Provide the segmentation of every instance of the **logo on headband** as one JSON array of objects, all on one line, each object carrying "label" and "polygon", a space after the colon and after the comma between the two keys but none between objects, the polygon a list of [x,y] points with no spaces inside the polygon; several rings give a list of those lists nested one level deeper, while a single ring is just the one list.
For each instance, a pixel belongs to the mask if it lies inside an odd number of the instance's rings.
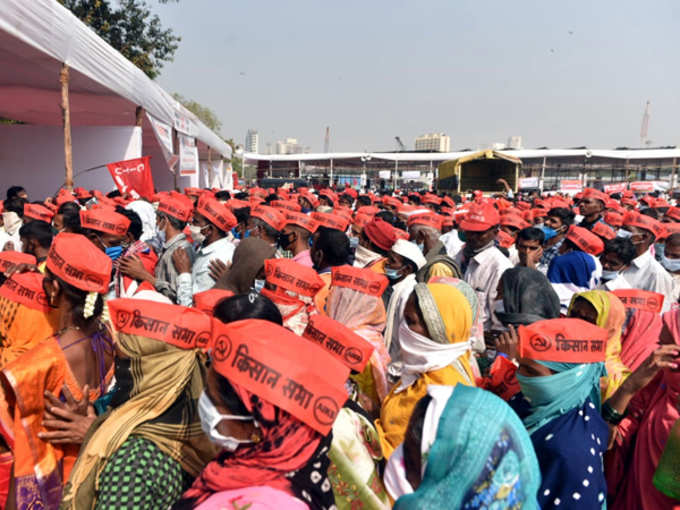
[{"label": "logo on headband", "polygon": [[538,334],[534,334],[529,338],[529,342],[531,346],[535,351],[540,352],[544,352],[550,349],[552,346],[550,339],[544,336]]},{"label": "logo on headband", "polygon": [[317,420],[324,425],[332,425],[339,411],[336,403],[329,397],[318,397],[314,406],[314,415]]},{"label": "logo on headband", "polygon": [[213,357],[218,361],[225,361],[230,356],[232,347],[231,341],[227,334],[220,334],[215,341],[213,348]]}]

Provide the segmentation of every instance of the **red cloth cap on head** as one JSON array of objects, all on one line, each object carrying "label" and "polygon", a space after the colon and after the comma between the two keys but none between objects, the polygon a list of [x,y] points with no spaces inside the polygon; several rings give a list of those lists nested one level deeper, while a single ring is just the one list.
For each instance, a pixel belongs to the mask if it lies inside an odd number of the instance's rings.
[{"label": "red cloth cap on head", "polygon": [[589,198],[595,199],[601,201],[605,204],[609,201],[609,196],[605,193],[601,191],[597,190],[593,188],[585,188],[582,193],[581,199]]},{"label": "red cloth cap on head", "polygon": [[297,201],[287,200],[275,200],[270,203],[271,207],[282,209],[286,211],[299,212],[301,211],[301,207]]},{"label": "red cloth cap on head", "polygon": [[26,264],[35,265],[37,261],[35,256],[21,252],[15,251],[0,251],[0,273],[4,273],[19,264]]},{"label": "red cloth cap on head", "polygon": [[358,213],[354,216],[353,224],[363,229],[364,226],[372,220],[372,216],[366,214]]},{"label": "red cloth cap on head", "polygon": [[383,275],[377,273],[369,269],[353,267],[347,264],[342,266],[336,266],[331,268],[331,287],[339,287],[348,288],[364,294],[376,297],[381,297],[385,291],[388,285],[388,279]]},{"label": "red cloth cap on head", "polygon": [[[47,208],[54,214],[56,214],[58,210],[58,206],[55,204],[51,202],[45,202],[43,205]],[[1,209],[0,211],[1,213]]]},{"label": "red cloth cap on head", "polygon": [[16,273],[10,278],[6,280],[0,288],[0,296],[17,303],[27,306],[27,307],[45,313],[49,313],[50,309],[42,284],[44,277],[41,273],[35,272],[27,272],[23,273]]},{"label": "red cloth cap on head", "polygon": [[204,195],[205,196],[201,196],[196,207],[196,211],[223,232],[228,232],[237,225],[237,221],[234,215],[226,205],[213,198],[208,197]]},{"label": "red cloth cap on head", "polygon": [[632,206],[633,207],[637,207],[637,201],[633,198],[625,197],[621,199],[621,203],[624,205]]},{"label": "red cloth cap on head", "polygon": [[119,333],[139,336],[158,340],[182,349],[208,348],[210,344],[212,335],[212,318],[198,309],[146,300],[124,298],[111,300],[107,302],[114,330]]},{"label": "red cloth cap on head", "polygon": [[402,204],[402,203],[398,198],[385,195],[387,196],[383,196],[382,201],[383,205],[392,206],[390,207],[399,208]]},{"label": "red cloth cap on head", "polygon": [[675,234],[680,233],[680,223],[664,223],[664,227],[668,235],[669,236]]},{"label": "red cloth cap on head", "polygon": [[486,231],[500,224],[500,214],[494,206],[488,203],[481,204],[476,202],[469,205],[468,212],[464,217],[459,226],[462,231]]},{"label": "red cloth cap on head", "polygon": [[334,229],[344,232],[346,231],[349,225],[349,219],[342,216],[331,213],[312,212],[310,216],[318,222],[320,226],[327,228]]},{"label": "red cloth cap on head", "polygon": [[646,230],[652,233],[657,240],[665,238],[667,233],[662,223],[649,216],[633,211],[629,211],[625,213],[623,221],[624,226],[632,226]]},{"label": "red cloth cap on head", "polygon": [[360,372],[365,368],[375,348],[372,344],[336,320],[321,314],[313,314],[310,318],[306,328],[302,336],[323,348],[343,364],[352,370]]},{"label": "red cloth cap on head", "polygon": [[409,240],[410,239],[410,235],[407,231],[399,229],[395,227],[394,230],[395,235],[397,239]]},{"label": "red cloth cap on head", "polygon": [[526,228],[531,225],[527,222],[517,214],[512,213],[510,214],[501,214],[500,225],[505,226],[509,226],[514,227],[520,230]]},{"label": "red cloth cap on head", "polygon": [[665,298],[663,294],[639,289],[620,289],[612,291],[612,292],[623,304],[626,308],[630,308],[644,310],[654,313],[660,313],[663,307],[664,300]]},{"label": "red cloth cap on head", "polygon": [[313,234],[318,229],[319,223],[312,217],[302,213],[296,212],[287,212],[286,217],[286,225],[295,225],[300,227],[308,231]]},{"label": "red cloth cap on head", "polygon": [[515,243],[515,237],[500,229],[497,234],[496,238],[500,246],[507,249]]},{"label": "red cloth cap on head", "polygon": [[233,211],[239,209],[251,207],[251,203],[248,201],[241,200],[237,199],[231,199],[225,202],[225,204]]},{"label": "red cloth cap on head", "polygon": [[194,307],[203,312],[210,315],[213,315],[215,306],[222,300],[234,296],[233,292],[223,289],[219,289],[213,288],[193,295]]},{"label": "red cloth cap on head", "polygon": [[48,254],[46,266],[49,271],[70,285],[87,292],[106,293],[108,290],[112,267],[112,260],[83,235],[62,232],[54,238]]},{"label": "red cloth cap on head", "polygon": [[363,231],[371,242],[383,250],[390,250],[397,238],[394,227],[385,221],[379,218],[375,218],[363,227]]},{"label": "red cloth cap on head", "polygon": [[657,208],[666,208],[670,207],[670,204],[663,198],[657,198],[653,203],[652,207]]},{"label": "red cloth cap on head", "polygon": [[58,191],[56,199],[57,206],[61,206],[64,203],[69,202],[73,202],[77,201],[76,197],[69,191],[63,188]]},{"label": "red cloth cap on head", "polygon": [[616,234],[613,229],[609,227],[609,226],[602,222],[597,222],[591,229],[592,232],[605,240],[610,240],[615,238]]},{"label": "red cloth cap on head", "polygon": [[527,202],[522,201],[518,201],[516,206],[517,206],[518,209],[523,210],[527,210],[531,209],[531,204]]},{"label": "red cloth cap on head", "polygon": [[352,211],[350,208],[341,206],[336,206],[333,210],[333,214],[344,217],[345,218],[349,220],[351,220],[352,216]]},{"label": "red cloth cap on head", "polygon": [[588,363],[603,362],[606,356],[607,330],[577,318],[562,318],[537,321],[528,326],[520,326],[518,331],[519,335],[519,357],[535,360],[574,363]]},{"label": "red cloth cap on head", "polygon": [[88,199],[92,197],[94,195],[84,188],[80,187],[76,187],[73,191],[77,199]]},{"label": "red cloth cap on head", "polygon": [[53,211],[42,205],[38,204],[26,203],[24,206],[24,216],[32,219],[37,220],[43,221],[49,223],[51,222],[54,215]]},{"label": "red cloth cap on head", "polygon": [[442,200],[442,199],[438,197],[435,195],[430,194],[426,194],[426,195],[422,197],[421,202],[423,204],[427,204],[440,205]]},{"label": "red cloth cap on head", "polygon": [[301,191],[298,200],[303,199],[309,202],[312,208],[314,208],[318,207],[319,203],[319,202],[318,198],[311,193],[307,191]]},{"label": "red cloth cap on head", "polygon": [[442,203],[444,203],[448,205],[450,207],[455,209],[456,205],[455,201],[450,197],[446,196],[442,199]]},{"label": "red cloth cap on head", "polygon": [[231,382],[258,396],[263,400],[287,412],[313,429],[324,435],[330,431],[339,411],[347,400],[347,392],[344,386],[350,370],[324,349],[280,326],[269,321],[249,319],[225,324],[215,320],[213,327],[212,360],[214,369]]},{"label": "red cloth cap on head", "polygon": [[600,237],[588,230],[582,227],[571,225],[567,231],[566,238],[574,243],[578,248],[587,253],[597,256],[604,250],[604,243]]},{"label": "red cloth cap on head", "polygon": [[612,211],[605,213],[604,220],[608,225],[619,227],[623,225],[623,214]]},{"label": "red cloth cap on head", "polygon": [[183,195],[177,196],[165,195],[160,198],[158,207],[158,211],[173,217],[183,222],[188,222],[192,215],[194,206],[192,201]]},{"label": "red cloth cap on head", "polygon": [[80,219],[82,228],[110,234],[122,237],[126,235],[131,222],[127,217],[108,207],[102,207],[80,211]]},{"label": "red cloth cap on head", "polygon": [[312,268],[302,265],[290,259],[266,259],[264,265],[266,282],[277,286],[277,290],[281,289],[290,291],[300,295],[313,297],[325,286],[324,282]]},{"label": "red cloth cap on head", "polygon": [[436,230],[441,231],[442,223],[442,217],[434,213],[417,213],[409,216],[407,224],[409,228],[414,225],[422,225],[433,228]]},{"label": "red cloth cap on head", "polygon": [[370,216],[377,214],[381,210],[377,207],[373,206],[362,206],[357,209],[357,214],[362,214]]},{"label": "red cloth cap on head", "polygon": [[356,199],[358,195],[358,193],[355,189],[351,188],[345,188],[342,193],[343,194],[348,195],[353,198],[351,199]]},{"label": "red cloth cap on head", "polygon": [[185,187],[184,190],[184,194],[188,196],[195,196],[197,197],[201,195],[203,191],[201,188],[191,187]]},{"label": "red cloth cap on head", "polygon": [[450,216],[444,216],[442,222],[442,227],[449,226],[447,227],[452,227],[454,224],[454,218]]},{"label": "red cloth cap on head", "polygon": [[680,207],[669,207],[665,213],[665,217],[667,217],[676,221],[680,222]]},{"label": "red cloth cap on head", "polygon": [[319,192],[319,197],[326,197],[334,206],[337,202],[337,195],[332,191],[328,189],[324,189],[320,191]]},{"label": "red cloth cap on head", "polygon": [[257,218],[261,220],[277,231],[281,231],[287,222],[284,214],[278,210],[272,207],[260,205],[251,210],[251,217]]},{"label": "red cloth cap on head", "polygon": [[512,207],[513,203],[501,197],[496,200],[497,205],[499,210],[502,211],[504,210]]}]

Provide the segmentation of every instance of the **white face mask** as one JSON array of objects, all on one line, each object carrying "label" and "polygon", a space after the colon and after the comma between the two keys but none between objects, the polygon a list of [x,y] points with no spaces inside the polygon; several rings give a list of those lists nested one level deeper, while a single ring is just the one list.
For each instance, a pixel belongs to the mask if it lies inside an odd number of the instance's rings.
[{"label": "white face mask", "polygon": [[191,238],[196,242],[197,242],[201,244],[205,241],[206,237],[203,233],[202,230],[206,227],[202,227],[194,225],[189,225],[189,229],[191,234]]},{"label": "white face mask", "polygon": [[6,232],[10,235],[14,235],[18,231],[22,224],[21,218],[14,212],[10,211],[8,212],[3,212],[2,215],[4,228]]},{"label": "white face mask", "polygon": [[498,299],[494,301],[493,310],[496,313],[503,313],[505,312],[504,308],[504,304],[502,299]]},{"label": "white face mask", "polygon": [[602,280],[605,281],[610,281],[616,279],[619,275],[619,271],[615,271],[605,270],[603,268],[602,273]]},{"label": "white face mask", "polygon": [[255,419],[250,416],[246,416],[224,415],[219,412],[205,391],[203,391],[198,401],[198,410],[202,429],[211,442],[224,450],[233,452],[242,444],[252,443],[254,441],[248,440],[242,440],[222,435],[217,429],[217,425],[224,420],[251,421]]}]

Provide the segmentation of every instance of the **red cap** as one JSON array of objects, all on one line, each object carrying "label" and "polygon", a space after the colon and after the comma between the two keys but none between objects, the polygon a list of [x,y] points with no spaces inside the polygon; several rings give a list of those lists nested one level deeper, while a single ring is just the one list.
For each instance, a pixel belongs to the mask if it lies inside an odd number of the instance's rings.
[{"label": "red cap", "polygon": [[62,232],[54,238],[48,254],[46,268],[56,276],[72,286],[87,292],[106,293],[108,290],[112,267],[112,260],[83,235]]},{"label": "red cap", "polygon": [[353,224],[363,229],[364,226],[372,220],[372,216],[365,214],[357,213],[353,221]]},{"label": "red cap", "polygon": [[119,333],[139,336],[158,340],[182,349],[208,348],[212,334],[212,320],[210,316],[197,309],[152,301],[125,298],[107,301],[113,329]]},{"label": "red cap", "polygon": [[600,237],[588,230],[582,227],[571,225],[567,231],[566,238],[574,243],[578,248],[587,253],[597,256],[604,250],[604,243]]},{"label": "red cap", "polygon": [[56,198],[56,202],[59,207],[64,203],[69,202],[73,202],[77,201],[76,197],[72,193],[66,189],[63,188],[59,190]]},{"label": "red cap", "polygon": [[661,239],[666,238],[667,234],[662,223],[649,216],[633,211],[628,211],[624,216],[624,221],[623,219],[624,226],[632,226],[646,230],[652,233],[656,239]]},{"label": "red cap", "polygon": [[602,222],[597,222],[592,228],[592,232],[600,237],[605,240],[610,240],[616,238],[616,233],[609,226]]},{"label": "red cap", "polygon": [[357,209],[357,214],[364,214],[370,216],[377,214],[381,210],[377,207],[373,206],[362,206]]},{"label": "red cap", "polygon": [[266,282],[277,286],[277,291],[280,289],[291,291],[297,294],[310,297],[314,297],[324,286],[324,282],[312,268],[302,265],[290,259],[266,259],[264,265]]},{"label": "red cap", "polygon": [[275,230],[280,232],[286,224],[286,219],[284,214],[278,210],[272,207],[260,205],[251,210],[251,217],[257,218],[268,224],[270,226]]},{"label": "red cap", "polygon": [[296,212],[288,212],[286,215],[286,225],[290,224],[298,226],[310,232],[310,233],[314,233],[318,229],[319,223],[314,219],[312,217],[302,213]]},{"label": "red cap", "polygon": [[256,395],[266,402],[287,412],[321,434],[328,434],[339,412],[347,399],[347,392],[344,386],[350,370],[321,347],[305,340],[279,325],[264,320],[248,319],[225,324],[215,320],[213,325],[212,362],[215,370],[230,381]]},{"label": "red cap", "polygon": [[507,249],[515,243],[515,237],[509,234],[503,230],[499,228],[496,238],[500,246]]},{"label": "red cap", "polygon": [[423,204],[427,204],[440,205],[442,200],[442,199],[434,195],[430,194],[426,194],[426,195],[422,197],[421,202]]},{"label": "red cap", "polygon": [[383,196],[382,201],[384,206],[385,205],[390,206],[395,208],[399,208],[402,204],[402,203],[398,198],[389,196]]},{"label": "red cap", "polygon": [[562,318],[537,321],[528,326],[520,326],[518,331],[519,335],[519,355],[524,358],[548,361],[576,363],[588,363],[601,362],[605,360],[608,331],[578,318]]},{"label": "red cap", "polygon": [[77,199],[88,199],[92,197],[94,195],[84,188],[80,187],[76,187],[73,191]]},{"label": "red cap", "polygon": [[103,207],[84,210],[80,210],[80,218],[82,228],[110,234],[123,237],[127,232],[130,225],[130,220],[125,216],[108,207]]},{"label": "red cap", "polygon": [[211,223],[224,232],[228,232],[238,223],[234,215],[226,205],[213,198],[205,196],[201,196],[196,207],[196,211],[207,219]]},{"label": "red cap", "polygon": [[353,267],[349,265],[331,267],[332,276],[331,281],[331,287],[342,287],[351,289],[361,293],[377,297],[381,297],[386,289],[388,284],[387,278],[383,275],[377,273],[369,269]]},{"label": "red cap", "polygon": [[609,225],[619,227],[623,225],[623,219],[624,215],[613,211],[608,211],[610,212],[605,213],[604,218],[605,222]]},{"label": "red cap", "polygon": [[319,196],[322,197],[326,197],[334,206],[337,202],[337,197],[335,193],[328,189],[324,189],[319,192]]},{"label": "red cap", "polygon": [[674,220],[680,222],[680,207],[671,207],[665,212],[665,216]]},{"label": "red cap", "polygon": [[35,265],[37,262],[35,256],[21,252],[15,251],[0,251],[0,273],[4,273],[19,264],[26,264]]},{"label": "red cap", "polygon": [[194,206],[192,201],[183,195],[176,196],[168,195],[162,195],[159,200],[158,211],[173,217],[183,222],[187,222],[191,218]]},{"label": "red cap", "polygon": [[520,230],[530,227],[530,224],[522,219],[518,214],[512,213],[507,214],[501,214],[500,224],[503,226],[509,226],[514,227]]},{"label": "red cap", "polygon": [[223,289],[219,289],[213,288],[193,295],[194,307],[207,314],[213,315],[215,306],[222,300],[234,296],[233,292]]},{"label": "red cap", "polygon": [[320,346],[339,361],[352,370],[360,372],[365,368],[375,348],[372,344],[336,320],[321,314],[315,314],[310,317],[306,328],[302,336]]},{"label": "red cap", "polygon": [[392,225],[379,218],[375,218],[363,227],[363,231],[372,243],[384,250],[390,250],[397,238]]},{"label": "red cap", "polygon": [[29,308],[40,311],[44,313],[49,313],[50,309],[42,284],[44,277],[41,273],[35,272],[26,272],[24,273],[16,273],[10,278],[6,280],[0,288],[0,296],[12,301],[26,306]]},{"label": "red cap", "polygon": [[26,203],[24,206],[24,216],[30,218],[50,223],[54,215],[53,211],[42,205],[37,204]]},{"label": "red cap", "polygon": [[356,199],[358,195],[358,193],[355,189],[347,187],[343,190],[342,194],[348,195],[353,198],[351,199]]},{"label": "red cap", "polygon": [[320,226],[327,228],[339,230],[342,232],[346,231],[349,225],[349,219],[342,216],[330,213],[312,212],[311,217],[317,221]]},{"label": "red cap", "polygon": [[437,230],[441,231],[442,223],[442,217],[434,213],[420,213],[409,216],[407,224],[409,228],[414,225],[422,225],[433,228]]},{"label": "red cap", "polygon": [[637,205],[637,201],[633,198],[627,197],[625,197],[621,199],[621,203],[624,205],[628,205],[634,207],[638,206]]},{"label": "red cap", "polygon": [[248,201],[236,199],[231,199],[225,202],[225,204],[233,211],[239,209],[251,207],[251,203]]},{"label": "red cap", "polygon": [[286,211],[301,212],[301,207],[297,201],[289,200],[274,200],[269,204],[273,207],[285,210]]},{"label": "red cap", "polygon": [[311,193],[307,191],[301,191],[298,200],[303,199],[307,200],[310,204],[312,208],[314,208],[318,207],[319,203],[319,202],[318,198]]},{"label": "red cap", "polygon": [[500,214],[494,206],[488,203],[481,204],[476,202],[469,204],[468,212],[460,223],[460,229],[464,231],[485,231],[500,224]]},{"label": "red cap", "polygon": [[601,201],[605,204],[609,201],[609,196],[605,193],[600,191],[593,188],[585,188],[582,193],[581,199],[588,198],[595,199]]},{"label": "red cap", "polygon": [[184,194],[188,196],[194,196],[198,197],[202,194],[203,190],[201,188],[191,187],[185,187],[184,190]]}]

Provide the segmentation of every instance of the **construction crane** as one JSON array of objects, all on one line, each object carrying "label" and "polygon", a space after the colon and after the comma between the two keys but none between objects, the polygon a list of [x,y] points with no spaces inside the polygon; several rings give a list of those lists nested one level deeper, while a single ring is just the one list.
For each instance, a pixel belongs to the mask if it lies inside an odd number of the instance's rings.
[{"label": "construction crane", "polygon": [[395,139],[398,145],[399,149],[399,151],[403,151],[402,152],[407,150],[406,147],[402,141],[399,136],[395,136]]},{"label": "construction crane", "polygon": [[649,99],[646,103],[641,125],[640,138],[642,148],[643,147],[652,143],[648,138],[648,132],[650,117],[650,103]]},{"label": "construction crane", "polygon": [[326,128],[324,142],[324,152],[327,153],[330,151],[330,128],[328,125]]}]

